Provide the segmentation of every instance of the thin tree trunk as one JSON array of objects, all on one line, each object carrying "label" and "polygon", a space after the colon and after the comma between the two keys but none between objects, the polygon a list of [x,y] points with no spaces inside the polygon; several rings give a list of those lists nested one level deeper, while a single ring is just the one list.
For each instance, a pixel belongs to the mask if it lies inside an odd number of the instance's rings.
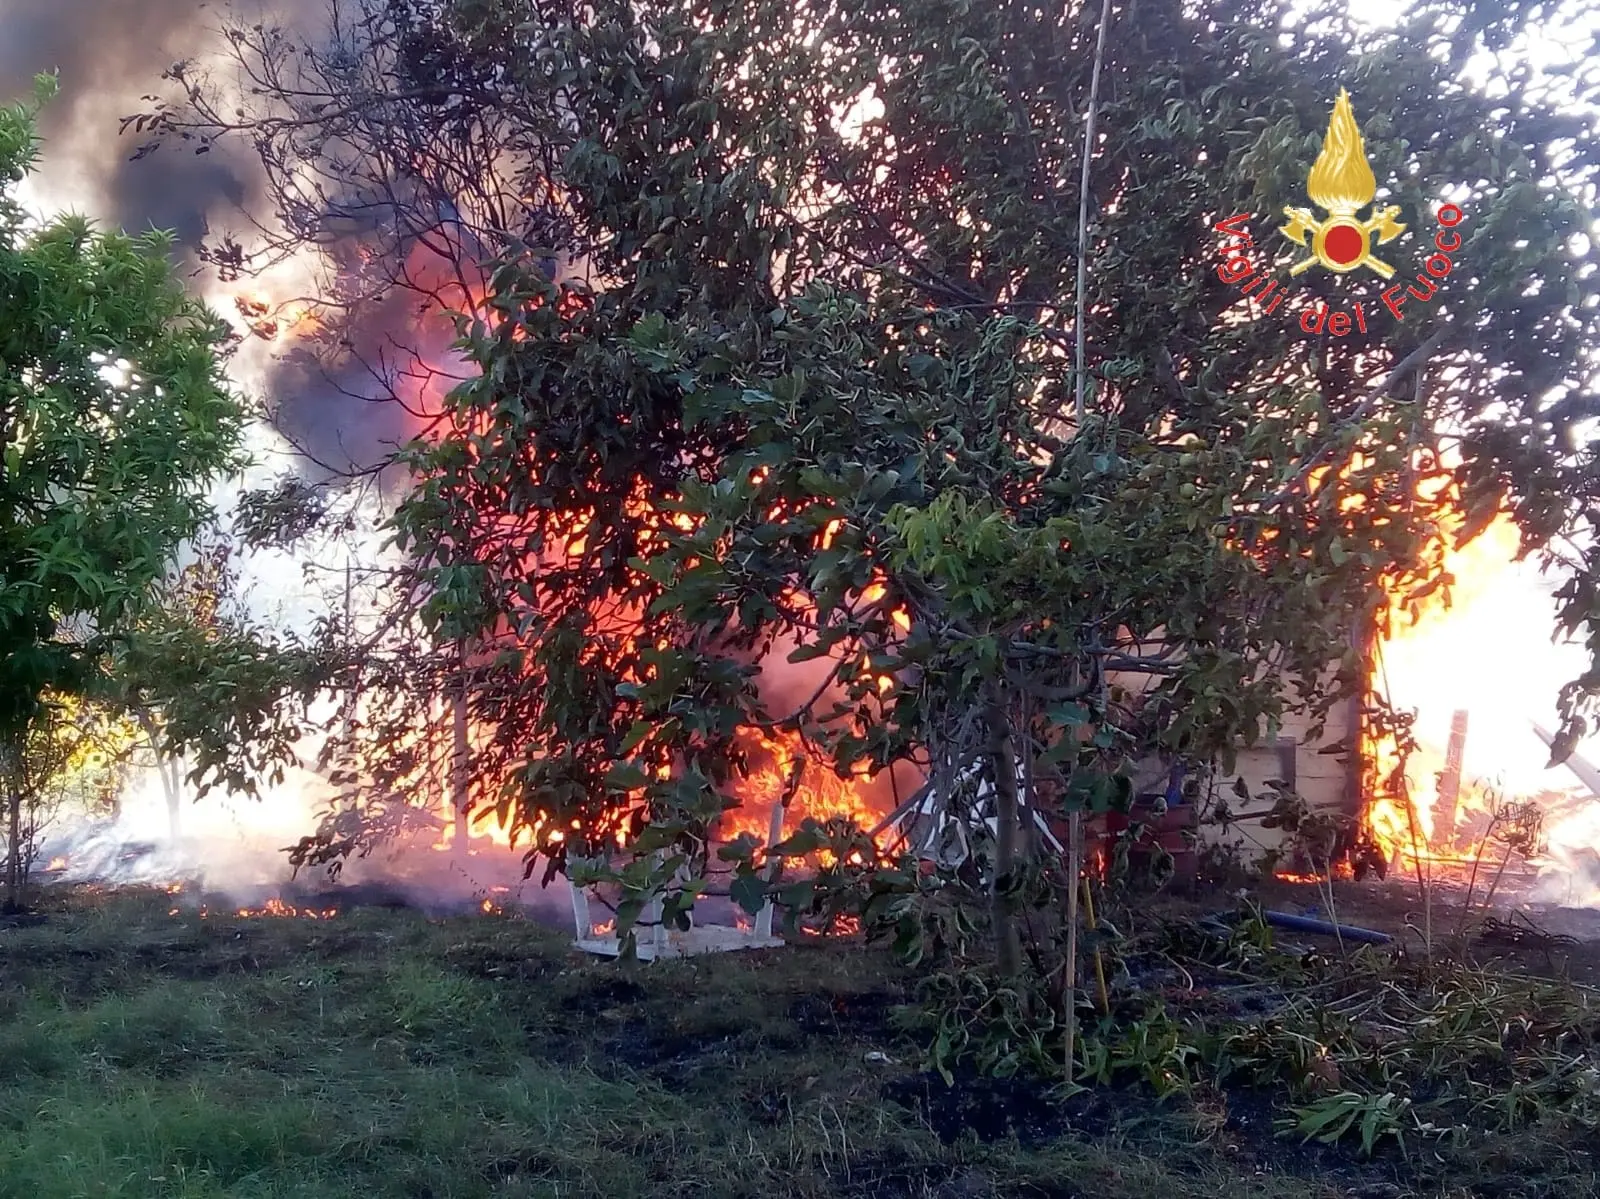
[{"label": "thin tree trunk", "polygon": [[1068,938],[1065,966],[1065,1043],[1064,1062],[1066,1077],[1069,1084],[1074,1081],[1077,1025],[1076,1000],[1078,977],[1079,890],[1082,868],[1083,832],[1081,811],[1074,809],[1069,814],[1068,858],[1067,931]]},{"label": "thin tree trunk", "polygon": [[178,761],[162,756],[158,761],[158,769],[161,774],[169,816],[169,839],[175,843],[181,835],[181,767]]},{"label": "thin tree trunk", "polygon": [[161,780],[169,818],[169,839],[174,842],[178,840],[180,832],[181,785],[182,777],[180,762],[163,752],[158,731],[151,715],[143,706],[135,707],[135,717],[148,742]]},{"label": "thin tree trunk", "polygon": [[1015,748],[1009,721],[1003,708],[996,700],[990,700],[987,715],[990,737],[990,752],[996,799],[996,851],[992,889],[993,919],[998,968],[1004,976],[1013,976],[1020,971],[1022,962],[1021,944],[1012,897],[1006,889],[1017,866],[1019,831],[1019,805]]},{"label": "thin tree trunk", "polygon": [[15,746],[0,743],[0,786],[3,786],[7,804],[8,824],[8,837],[6,871],[7,909],[15,912],[22,907],[22,856],[21,837],[22,794]]}]

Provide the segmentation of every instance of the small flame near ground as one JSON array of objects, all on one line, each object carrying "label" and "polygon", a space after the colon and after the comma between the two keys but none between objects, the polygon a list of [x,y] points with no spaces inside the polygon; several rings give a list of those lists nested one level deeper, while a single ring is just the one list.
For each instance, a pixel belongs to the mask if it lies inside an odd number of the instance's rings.
[{"label": "small flame near ground", "polygon": [[268,917],[297,918],[327,920],[338,916],[338,908],[328,908],[320,910],[308,908],[297,908],[277,898],[268,899],[260,908],[240,908],[234,913],[241,918]]}]

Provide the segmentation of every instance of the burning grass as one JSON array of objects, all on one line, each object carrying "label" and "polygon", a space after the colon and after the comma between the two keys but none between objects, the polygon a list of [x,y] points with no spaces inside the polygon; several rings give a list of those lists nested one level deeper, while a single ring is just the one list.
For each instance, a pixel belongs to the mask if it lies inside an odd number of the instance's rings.
[{"label": "burning grass", "polygon": [[[1258,1199],[1343,1199],[1351,1195],[1588,1195],[1584,1159],[1547,1129],[1464,1151],[1443,1143],[1405,1162],[1392,1152],[1365,1166],[1347,1152],[1273,1137],[1274,1101],[1260,1090],[1201,1089],[1159,1105],[1142,1088],[1104,1087],[1063,1104],[1041,1084],[958,1075],[953,1088],[920,1067],[920,1046],[894,1029],[908,981],[877,954],[830,944],[641,968],[588,962],[569,951],[565,935],[509,916],[431,919],[416,911],[349,906],[332,921],[170,913],[171,895],[155,888],[117,892],[53,891],[42,925],[0,930],[0,1199],[88,1195],[156,1197],[495,1196],[707,1196],[1195,1198],[1225,1193]],[[1447,1021],[1457,1006],[1441,993],[1430,1012]]]}]

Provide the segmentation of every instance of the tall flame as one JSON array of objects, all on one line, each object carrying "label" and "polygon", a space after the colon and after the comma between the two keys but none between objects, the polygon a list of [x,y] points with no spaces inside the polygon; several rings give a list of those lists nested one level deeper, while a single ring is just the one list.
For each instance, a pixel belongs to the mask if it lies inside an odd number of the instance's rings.
[{"label": "tall flame", "polygon": [[1367,159],[1362,136],[1354,118],[1347,91],[1341,88],[1336,101],[1322,149],[1309,175],[1307,193],[1314,203],[1334,214],[1351,215],[1372,201],[1376,193],[1376,181]]},{"label": "tall flame", "polygon": [[[1392,739],[1376,737],[1368,727],[1361,733],[1368,804],[1364,814],[1367,832],[1389,862],[1410,871],[1421,861],[1429,866],[1470,863],[1482,854],[1497,862],[1506,850],[1488,836],[1495,810],[1509,797],[1480,780],[1463,779],[1446,827],[1439,826],[1437,806],[1442,777],[1449,765],[1445,750],[1424,742],[1403,759]],[[1459,628],[1502,603],[1494,588],[1518,553],[1522,535],[1510,517],[1502,512],[1473,540],[1461,548],[1453,545],[1462,521],[1458,513],[1440,512],[1437,535],[1443,566],[1452,579],[1448,595],[1441,589],[1417,603],[1419,620],[1411,620],[1406,597],[1394,594],[1380,620],[1378,656],[1372,681],[1374,694],[1389,691],[1387,670],[1380,664],[1385,650],[1418,663],[1443,661],[1459,639]],[[1415,678],[1402,706],[1445,710],[1470,698],[1442,687],[1417,695]],[[1507,623],[1519,620],[1519,613],[1509,611],[1502,614]]]}]

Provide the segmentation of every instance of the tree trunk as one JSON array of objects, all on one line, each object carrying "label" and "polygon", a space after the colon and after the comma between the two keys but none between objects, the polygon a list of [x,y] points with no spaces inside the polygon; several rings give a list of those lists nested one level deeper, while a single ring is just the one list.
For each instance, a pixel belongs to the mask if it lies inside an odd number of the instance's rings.
[{"label": "tree trunk", "polygon": [[162,751],[160,737],[153,718],[148,710],[141,706],[135,709],[136,720],[147,739],[161,780],[169,818],[169,839],[176,843],[180,834],[180,820],[182,771],[180,762]]},{"label": "tree trunk", "polygon": [[159,755],[157,762],[157,767],[161,777],[169,816],[169,839],[175,843],[179,838],[181,831],[181,767],[179,762]]},{"label": "tree trunk", "polygon": [[992,899],[994,933],[996,941],[997,965],[1002,975],[1013,976],[1021,970],[1021,945],[1013,899],[1006,889],[1017,866],[1019,833],[1019,803],[1015,749],[1010,723],[1002,704],[992,699],[988,705],[987,720],[990,737],[990,755],[995,787],[997,828]]},{"label": "tree trunk", "polygon": [[17,767],[17,757],[14,746],[0,743],[0,786],[5,794],[8,822],[8,836],[6,869],[7,911],[19,911],[22,906],[22,797],[20,771]]},{"label": "tree trunk", "polygon": [[1078,915],[1079,889],[1081,885],[1083,833],[1081,811],[1075,809],[1069,813],[1067,923],[1068,941],[1064,965],[1065,983],[1065,1008],[1064,1012],[1065,1042],[1064,1064],[1066,1077],[1069,1084],[1075,1081],[1075,1061],[1077,1025],[1076,998],[1078,971]]}]

